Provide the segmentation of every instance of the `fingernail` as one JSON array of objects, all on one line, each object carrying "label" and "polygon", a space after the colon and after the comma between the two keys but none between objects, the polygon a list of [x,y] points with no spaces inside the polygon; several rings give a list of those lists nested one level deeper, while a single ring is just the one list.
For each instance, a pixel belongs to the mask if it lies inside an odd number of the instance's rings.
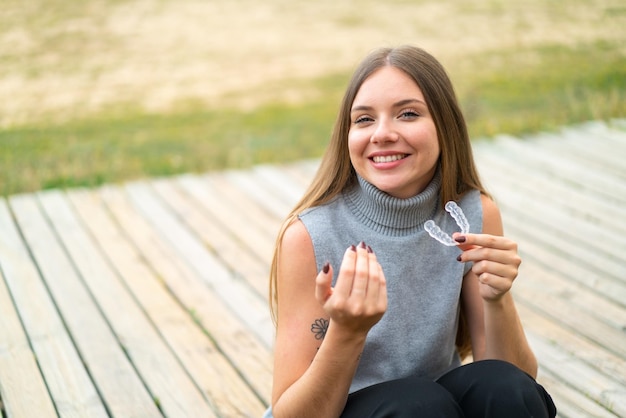
[{"label": "fingernail", "polygon": [[462,256],[460,255],[455,259],[460,262],[462,261]]},{"label": "fingernail", "polygon": [[359,247],[363,249],[366,249],[366,245],[364,241],[362,241],[359,243]]},{"label": "fingernail", "polygon": [[466,237],[464,236],[457,236],[454,238],[456,242],[463,243],[466,241]]},{"label": "fingernail", "polygon": [[323,265],[323,269],[322,270],[324,274],[328,274],[330,267],[330,266],[329,262],[327,262]]},{"label": "fingernail", "polygon": [[372,249],[368,244],[367,248],[367,252],[369,253],[373,253],[373,250]]},{"label": "fingernail", "polygon": [[355,245],[351,245],[350,248],[350,250],[356,252],[356,249]]}]

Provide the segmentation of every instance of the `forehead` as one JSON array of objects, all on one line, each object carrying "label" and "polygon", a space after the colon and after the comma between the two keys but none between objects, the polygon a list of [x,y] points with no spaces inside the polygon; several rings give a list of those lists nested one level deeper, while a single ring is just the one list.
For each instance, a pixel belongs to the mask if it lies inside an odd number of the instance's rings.
[{"label": "forehead", "polygon": [[369,102],[387,99],[392,99],[403,100],[409,98],[424,100],[422,91],[412,77],[402,70],[398,68],[390,66],[386,66],[377,70],[366,78],[358,90],[353,103],[356,104],[365,101]]}]

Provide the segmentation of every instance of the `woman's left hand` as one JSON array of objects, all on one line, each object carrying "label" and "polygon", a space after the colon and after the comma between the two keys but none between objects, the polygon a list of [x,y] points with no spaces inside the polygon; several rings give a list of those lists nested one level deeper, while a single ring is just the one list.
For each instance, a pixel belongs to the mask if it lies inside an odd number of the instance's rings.
[{"label": "woman's left hand", "polygon": [[461,262],[473,262],[472,272],[478,277],[481,298],[487,302],[498,301],[511,289],[513,282],[517,276],[521,260],[517,252],[517,243],[504,237],[485,234],[462,234],[456,233],[452,237],[460,243],[459,248],[463,251],[457,260]]}]

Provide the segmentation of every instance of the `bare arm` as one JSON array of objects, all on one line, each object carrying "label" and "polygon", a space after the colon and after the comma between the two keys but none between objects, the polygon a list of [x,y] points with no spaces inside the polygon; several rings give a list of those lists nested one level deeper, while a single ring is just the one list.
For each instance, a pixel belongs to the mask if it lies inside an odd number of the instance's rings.
[{"label": "bare arm", "polygon": [[[537,373],[537,361],[526,339],[510,290],[517,275],[521,260],[517,253],[517,243],[502,237],[503,229],[499,210],[493,201],[483,195],[483,234],[465,234],[465,241],[462,245],[463,252],[461,256],[463,262],[474,261],[473,269],[465,275],[462,292],[463,304],[468,321],[471,335],[475,360],[486,359],[498,359],[510,362],[534,377]],[[455,234],[455,239],[460,236]]]},{"label": "bare arm", "polygon": [[[273,415],[277,418],[314,416],[339,417],[345,405],[350,385],[358,364],[368,330],[382,317],[386,307],[386,288],[383,274],[374,254],[363,248],[347,249],[339,272],[336,287],[330,288],[334,271],[331,265],[326,271],[317,272],[312,244],[308,233],[301,222],[297,221],[288,228],[285,234],[278,259],[278,319],[275,352],[274,379],[272,398]],[[312,324],[317,320],[320,325],[325,319],[330,322],[324,335],[320,335],[319,328],[312,332]]]}]

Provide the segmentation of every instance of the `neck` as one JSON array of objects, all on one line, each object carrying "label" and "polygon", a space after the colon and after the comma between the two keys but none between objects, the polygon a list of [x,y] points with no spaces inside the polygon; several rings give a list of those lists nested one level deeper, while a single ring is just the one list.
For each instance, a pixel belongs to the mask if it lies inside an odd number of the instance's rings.
[{"label": "neck", "polygon": [[403,235],[411,233],[417,228],[421,228],[425,222],[433,217],[438,207],[441,182],[440,170],[437,170],[432,180],[423,191],[412,197],[405,199],[400,199],[383,192],[359,176],[357,177],[358,183],[344,193],[346,201],[353,212],[360,220],[379,232],[392,235]]}]

